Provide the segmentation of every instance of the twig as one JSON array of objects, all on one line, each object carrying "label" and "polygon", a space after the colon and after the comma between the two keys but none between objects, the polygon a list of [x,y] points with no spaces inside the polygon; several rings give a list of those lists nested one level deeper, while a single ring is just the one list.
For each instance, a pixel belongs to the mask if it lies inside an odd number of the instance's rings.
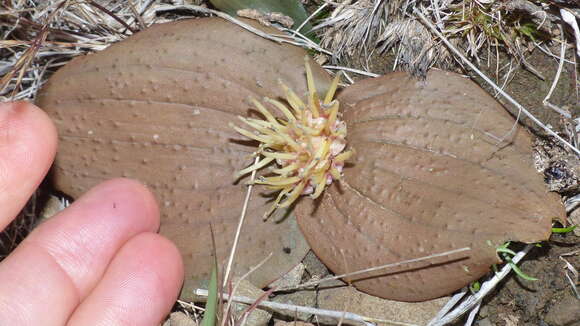
[{"label": "twig", "polygon": [[[572,117],[570,113],[565,111],[553,104],[548,101],[552,95],[552,94],[556,87],[561,75],[562,70],[564,65],[564,61],[566,49],[566,44],[564,40],[562,40],[561,43],[560,59],[558,68],[552,84],[550,89],[543,101],[543,105],[552,109],[569,119]],[[562,25],[560,25],[560,35],[564,35],[564,31]]]},{"label": "twig", "polygon": [[421,21],[425,23],[427,27],[445,43],[451,51],[455,53],[459,58],[475,72],[491,86],[508,101],[518,108],[518,110],[526,115],[531,120],[543,129],[549,134],[567,146],[580,157],[580,150],[561,137],[555,132],[549,128],[535,117],[518,102],[498,86],[488,77],[482,72],[470,61],[438,31],[432,23],[415,7],[413,11]]},{"label": "twig", "polygon": [[[577,269],[564,258],[564,257],[569,256],[580,254],[580,250],[576,250],[571,252],[560,255],[559,258],[564,262],[566,266],[566,270],[565,274],[577,299],[580,299],[580,294],[577,288],[577,284],[579,279],[579,273]],[[574,276],[570,276],[571,273]]]},{"label": "twig", "polygon": [[[246,194],[239,220],[234,240],[224,275],[223,287],[225,287],[229,279],[233,262],[239,241],[240,236],[242,227],[245,219],[250,198],[253,187],[253,183],[256,174],[256,170],[253,170],[251,176],[251,180],[252,182],[248,185]],[[259,160],[259,156],[256,156],[254,164],[257,164]]]},{"label": "twig", "polygon": [[579,57],[580,55],[580,29],[576,20],[574,13],[564,8],[562,8],[559,10],[563,20],[573,29],[574,33],[576,48],[576,53]]},{"label": "twig", "polygon": [[466,287],[464,289],[457,293],[452,296],[431,321],[430,321],[428,325],[430,325],[438,320],[439,320],[445,316],[468,292],[469,291]]},{"label": "twig", "polygon": [[89,0],[88,3],[89,4],[94,7],[105,13],[118,22],[131,32],[133,34],[138,32],[134,29],[119,17],[112,12],[106,8],[95,2],[96,1]]},{"label": "twig", "polygon": [[464,326],[471,326],[473,323],[479,311],[481,306],[481,302],[479,302],[470,312]]},{"label": "twig", "polygon": [[[442,326],[452,322],[477,306],[483,299],[487,295],[496,287],[499,282],[507,276],[512,269],[512,264],[506,264],[503,268],[490,279],[482,284],[480,290],[466,299],[455,309],[440,319],[431,321],[427,326]],[[532,244],[527,244],[523,250],[519,252],[511,259],[514,264],[519,263],[523,257],[535,246]]]},{"label": "twig", "polygon": [[136,21],[138,24],[140,29],[142,30],[146,28],[146,25],[140,14],[136,8],[135,4],[134,4],[133,0],[128,0],[129,6],[134,16]]},{"label": "twig", "polygon": [[347,71],[351,72],[366,76],[373,77],[378,77],[381,75],[357,69],[339,66],[327,65],[325,65],[322,67],[326,69],[339,70]]},{"label": "twig", "polygon": [[546,48],[545,48],[541,46],[545,46],[537,42],[534,42],[535,47],[545,54],[556,59],[558,59],[558,61],[562,60],[566,63],[574,65],[575,64],[574,61],[559,57],[551,52],[548,48],[547,45]]},{"label": "twig", "polygon": [[294,32],[294,33],[298,33],[307,23],[321,11],[328,6],[328,3],[324,3],[318,8],[308,17],[304,21],[301,25],[298,26]]},{"label": "twig", "polygon": [[[248,272],[238,279],[231,292],[234,296],[241,283],[241,282],[258,269],[264,264],[271,258],[273,254],[271,252],[269,255],[258,264],[249,270]],[[232,304],[233,298],[233,296],[227,300],[226,306],[224,310],[225,312],[224,316],[227,316],[229,314],[230,308]],[[222,325],[224,325],[226,318],[222,318]]]},{"label": "twig", "polygon": [[[262,301],[257,304],[258,307],[267,308],[275,310],[279,310],[295,312],[311,314],[333,318],[339,320],[342,318],[346,320],[354,321],[362,324],[366,326],[373,326],[372,322],[377,322],[400,326],[418,326],[415,324],[375,318],[362,316],[354,313],[321,309],[309,307],[286,304],[269,301]],[[233,297],[233,301],[246,304],[253,304],[257,301],[251,298],[240,296],[231,296],[225,293],[221,295],[223,300],[228,300]],[[196,296],[204,297],[208,297],[208,290],[202,289],[198,289],[194,291]]]},{"label": "twig", "polygon": [[[222,12],[194,5],[163,5],[156,8],[156,11],[165,11],[178,9],[194,11],[210,15],[214,15],[233,23],[259,36],[277,43],[285,43],[294,45],[305,48],[312,49],[329,54],[333,54],[330,52],[322,48],[315,43],[302,36],[306,39],[302,42],[295,41],[295,38],[289,39],[287,35],[272,35],[262,31],[261,30],[241,21],[230,15]],[[295,35],[302,35],[296,31],[295,31]],[[292,29],[287,31],[293,31]]]}]

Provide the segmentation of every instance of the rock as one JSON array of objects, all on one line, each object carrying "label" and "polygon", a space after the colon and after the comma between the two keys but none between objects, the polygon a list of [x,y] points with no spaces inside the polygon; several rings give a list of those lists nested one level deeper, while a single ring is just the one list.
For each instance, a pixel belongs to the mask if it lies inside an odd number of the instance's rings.
[{"label": "rock", "polygon": [[292,287],[300,284],[306,268],[304,264],[300,263],[287,273],[269,285],[270,288],[274,287],[279,289],[284,288]]},{"label": "rock", "polygon": [[546,315],[544,321],[551,326],[580,326],[580,300],[572,296],[572,295],[569,291],[563,299],[556,302],[550,309]]},{"label": "rock", "polygon": [[[311,307],[316,307],[316,302],[317,294],[315,290],[303,290],[285,294],[277,295],[272,301],[280,303],[288,304],[293,305]],[[307,320],[313,315],[308,313],[298,313],[286,311],[279,311],[278,313],[284,316],[286,316],[292,320]]]},{"label": "rock", "polygon": [[424,325],[430,321],[449,299],[445,297],[424,302],[414,303],[401,302],[383,299],[362,293],[353,288],[347,286],[343,283],[341,284],[333,283],[336,285],[331,287],[327,285],[322,289],[319,290],[318,301],[319,308],[340,311],[345,311],[358,314],[367,317]]},{"label": "rock", "polygon": [[484,319],[484,318],[489,316],[490,314],[489,310],[490,310],[488,306],[487,305],[483,305],[480,309],[478,315],[480,318]]},{"label": "rock", "polygon": [[301,321],[287,321],[277,320],[274,322],[274,326],[313,326],[313,324]]},{"label": "rock", "polygon": [[171,313],[170,318],[162,325],[165,326],[198,326],[198,324],[192,319],[189,316],[182,312],[173,312],[175,313]]},{"label": "rock", "polygon": [[485,318],[480,320],[475,324],[478,326],[493,326],[492,322],[488,319],[490,318]]},{"label": "rock", "polygon": [[[575,210],[571,212],[569,216],[571,226],[572,225],[580,225],[580,208],[576,208]],[[580,236],[580,228],[576,227],[573,232],[576,236]]]},{"label": "rock", "polygon": [[329,273],[327,268],[318,258],[312,251],[309,251],[303,260],[303,263],[306,267],[307,272],[310,274],[311,278],[316,279],[316,278],[320,279],[328,275]]},{"label": "rock", "polygon": [[[248,297],[256,300],[260,298],[265,292],[255,286],[245,279],[240,281],[235,278],[233,282],[234,286],[239,283],[239,284],[234,295],[239,296]],[[267,325],[270,320],[272,315],[270,312],[256,308],[249,314],[245,323],[246,326],[263,326]],[[236,316],[236,319],[242,318],[243,314],[249,306],[249,305],[237,303],[234,306],[234,312]]]}]

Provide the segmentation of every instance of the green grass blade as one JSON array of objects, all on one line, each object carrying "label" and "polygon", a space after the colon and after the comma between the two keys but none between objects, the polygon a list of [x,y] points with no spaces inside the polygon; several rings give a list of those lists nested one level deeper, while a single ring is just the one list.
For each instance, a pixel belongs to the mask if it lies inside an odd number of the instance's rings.
[{"label": "green grass blade", "polygon": [[507,258],[506,259],[507,263],[511,266],[514,272],[520,277],[526,280],[531,281],[537,281],[538,279],[534,277],[528,275],[523,272],[511,259]]},{"label": "green grass blade", "polygon": [[214,263],[212,269],[211,275],[208,288],[208,296],[206,304],[206,308],[203,319],[200,326],[216,326],[217,312],[218,287],[217,276],[217,265],[218,264]]},{"label": "green grass blade", "polygon": [[576,229],[577,225],[572,226],[563,228],[553,227],[552,229],[552,233],[567,233],[571,232]]},{"label": "green grass blade", "polygon": [[515,256],[516,254],[514,251],[508,248],[503,247],[499,247],[495,250],[499,253],[504,253],[508,254],[512,256]]}]

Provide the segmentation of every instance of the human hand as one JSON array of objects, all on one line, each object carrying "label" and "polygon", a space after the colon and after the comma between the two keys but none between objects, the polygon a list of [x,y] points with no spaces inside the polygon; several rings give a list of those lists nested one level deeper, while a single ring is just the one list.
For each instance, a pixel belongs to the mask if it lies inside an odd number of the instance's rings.
[{"label": "human hand", "polygon": [[[137,182],[125,179],[118,179],[101,183],[66,209],[42,224],[31,233],[10,256],[0,263],[0,325],[40,325],[44,326],[81,325],[159,325],[174,303],[182,282],[183,268],[179,252],[171,242],[155,233],[159,226],[158,207],[151,193]],[[54,157],[57,140],[55,128],[43,111],[28,103],[0,103],[0,231],[4,228],[18,213],[46,174]]]}]

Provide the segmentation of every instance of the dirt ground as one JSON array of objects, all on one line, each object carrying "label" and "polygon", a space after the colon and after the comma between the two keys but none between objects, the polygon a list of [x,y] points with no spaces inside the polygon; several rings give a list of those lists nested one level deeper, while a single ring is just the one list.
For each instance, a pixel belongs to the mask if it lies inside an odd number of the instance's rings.
[{"label": "dirt ground", "polygon": [[[499,287],[493,295],[487,299],[480,314],[479,325],[580,325],[580,298],[576,298],[566,275],[565,262],[560,259],[560,255],[578,251],[580,247],[580,238],[572,233],[564,235],[554,234],[549,241],[533,251],[520,266],[524,272],[540,280],[531,282],[513,275]],[[548,92],[557,71],[557,61],[536,50],[527,60],[545,77],[544,81],[525,69],[519,69],[506,89],[509,93],[541,121],[552,126],[557,131],[562,132],[567,121],[554,111],[544,107],[542,101]],[[567,65],[550,100],[555,105],[568,109],[574,119],[580,116],[579,100],[576,83],[578,72]],[[529,127],[538,135],[546,134],[540,128],[530,122],[528,118],[523,118],[522,123]],[[580,268],[580,256],[576,255],[567,257],[570,264]],[[511,105],[505,105],[514,115],[517,111]],[[577,187],[573,192],[578,193]]]},{"label": "dirt ground", "polygon": [[[580,301],[576,298],[566,277],[565,262],[558,257],[563,254],[579,250],[580,238],[572,234],[567,235],[553,235],[549,242],[545,243],[539,248],[535,248],[521,265],[521,269],[528,275],[536,277],[539,281],[529,281],[523,280],[513,274],[498,287],[494,293],[485,301],[479,316],[479,325],[503,325],[507,326],[514,325],[580,325]],[[565,257],[569,263],[575,266],[580,266],[580,256]]]}]

